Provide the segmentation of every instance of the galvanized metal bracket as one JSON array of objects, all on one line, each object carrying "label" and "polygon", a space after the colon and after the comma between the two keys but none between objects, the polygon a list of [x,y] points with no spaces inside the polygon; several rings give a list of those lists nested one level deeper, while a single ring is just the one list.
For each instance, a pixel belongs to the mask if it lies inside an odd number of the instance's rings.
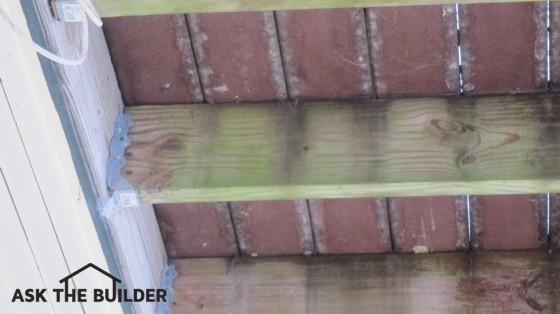
[{"label": "galvanized metal bracket", "polygon": [[113,137],[110,144],[110,156],[107,165],[107,179],[109,188],[113,191],[113,195],[117,204],[121,207],[136,207],[140,205],[141,201],[137,190],[126,179],[121,176],[121,170],[126,165],[127,161],[124,155],[125,149],[129,146],[131,142],[127,135],[129,130],[133,124],[133,122],[130,116],[120,112],[115,122],[115,129]]},{"label": "galvanized metal bracket", "polygon": [[171,314],[172,311],[169,305],[171,299],[175,294],[172,283],[178,274],[176,270],[174,265],[170,265],[165,262],[163,271],[162,271],[160,287],[163,289],[167,290],[166,302],[160,302],[157,304],[155,314]]}]

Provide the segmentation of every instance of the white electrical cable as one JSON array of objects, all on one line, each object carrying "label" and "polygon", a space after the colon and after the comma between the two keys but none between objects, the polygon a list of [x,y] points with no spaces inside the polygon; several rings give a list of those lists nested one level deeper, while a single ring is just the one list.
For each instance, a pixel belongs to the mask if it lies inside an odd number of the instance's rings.
[{"label": "white electrical cable", "polygon": [[80,57],[77,59],[70,59],[59,56],[47,50],[36,43],[25,33],[19,28],[15,24],[9,17],[4,10],[0,6],[0,15],[2,18],[23,41],[31,45],[34,48],[36,52],[53,61],[65,65],[78,65],[84,62],[87,56],[88,44],[88,37],[87,18],[82,23],[82,45]]},{"label": "white electrical cable", "polygon": [[99,15],[91,2],[91,0],[78,0],[79,5],[86,14],[95,25],[99,27],[102,27],[103,23],[100,16]]},{"label": "white electrical cable", "polygon": [[[0,16],[20,38],[33,47],[36,52],[53,61],[65,65],[78,65],[83,63],[87,57],[89,40],[88,25],[88,19],[84,18],[81,24],[82,30],[81,52],[79,58],[75,59],[70,59],[59,56],[47,50],[36,43],[14,23],[0,5]],[[89,17],[95,25],[101,27],[102,23],[101,19],[93,6],[89,0],[77,0],[80,7],[85,13],[87,17]]]}]

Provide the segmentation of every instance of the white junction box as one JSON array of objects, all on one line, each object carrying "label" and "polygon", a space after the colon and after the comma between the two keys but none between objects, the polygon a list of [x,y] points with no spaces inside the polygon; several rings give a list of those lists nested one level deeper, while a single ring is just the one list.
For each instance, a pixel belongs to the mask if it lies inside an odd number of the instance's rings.
[{"label": "white junction box", "polygon": [[77,0],[52,0],[51,5],[54,14],[57,20],[64,22],[81,22],[85,19],[85,15],[80,5]]}]

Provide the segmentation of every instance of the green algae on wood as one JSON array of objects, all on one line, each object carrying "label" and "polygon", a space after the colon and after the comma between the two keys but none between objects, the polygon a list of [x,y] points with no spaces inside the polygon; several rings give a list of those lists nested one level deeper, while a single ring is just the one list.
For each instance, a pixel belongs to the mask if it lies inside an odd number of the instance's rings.
[{"label": "green algae on wood", "polygon": [[132,116],[134,124],[129,133],[132,143],[125,153],[129,163],[123,168],[123,176],[137,188],[144,202],[176,202],[390,196],[537,193],[560,192],[560,137],[554,133],[560,126],[560,104],[556,97],[535,95],[468,98],[428,98],[332,102],[301,102],[296,106],[286,103],[142,106],[128,108],[125,112]]}]

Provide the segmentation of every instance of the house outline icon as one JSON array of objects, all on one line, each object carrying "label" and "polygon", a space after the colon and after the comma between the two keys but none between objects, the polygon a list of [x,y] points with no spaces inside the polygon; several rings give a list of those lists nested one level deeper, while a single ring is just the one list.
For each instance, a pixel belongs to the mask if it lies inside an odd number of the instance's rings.
[{"label": "house outline icon", "polygon": [[68,283],[70,279],[84,271],[89,268],[92,268],[96,270],[106,276],[112,279],[112,286],[113,296],[116,292],[116,289],[117,283],[122,283],[121,279],[118,278],[94,264],[93,263],[89,263],[74,272],[73,272],[67,276],[59,280],[59,283],[64,283],[65,287],[65,291],[68,292],[69,290]]}]

